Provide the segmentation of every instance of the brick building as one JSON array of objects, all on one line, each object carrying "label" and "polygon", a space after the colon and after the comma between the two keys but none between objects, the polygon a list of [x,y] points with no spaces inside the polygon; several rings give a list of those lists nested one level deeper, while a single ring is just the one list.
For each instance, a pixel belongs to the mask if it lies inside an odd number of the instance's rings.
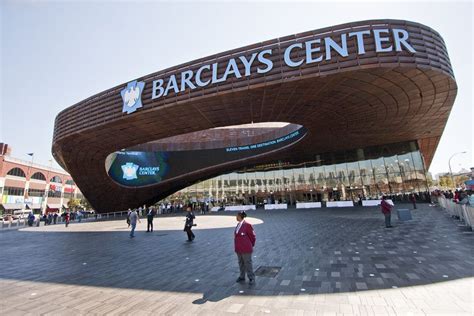
[{"label": "brick building", "polygon": [[0,143],[0,211],[5,214],[20,210],[32,210],[36,213],[42,213],[50,211],[60,211],[67,206],[68,201],[72,198],[82,198],[82,195],[70,175],[63,170],[54,168],[34,163],[34,159],[27,161],[11,157],[11,147],[4,143]]}]

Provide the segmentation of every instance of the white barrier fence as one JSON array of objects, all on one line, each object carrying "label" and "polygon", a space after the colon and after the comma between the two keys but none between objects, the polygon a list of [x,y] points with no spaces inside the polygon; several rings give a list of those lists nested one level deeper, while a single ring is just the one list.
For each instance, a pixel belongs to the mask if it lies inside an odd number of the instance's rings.
[{"label": "white barrier fence", "polygon": [[286,209],[288,208],[286,203],[282,204],[265,204],[264,208],[265,210],[282,209]]},{"label": "white barrier fence", "polygon": [[225,207],[225,211],[243,211],[256,210],[256,205],[236,205],[234,206],[227,206]]},{"label": "white barrier fence", "polygon": [[321,202],[300,202],[296,203],[296,205],[297,210],[299,208],[321,208],[322,206]]},{"label": "white barrier fence", "polygon": [[474,209],[471,205],[463,204],[458,204],[454,202],[443,197],[438,197],[438,201],[440,205],[450,216],[459,218],[461,220],[468,226],[472,229],[474,229]]},{"label": "white barrier fence", "polygon": [[326,207],[353,207],[354,205],[353,201],[330,201],[326,202]]},{"label": "white barrier fence", "polygon": [[[382,200],[362,200],[362,206],[376,206],[380,205]],[[394,204],[392,200],[390,199],[385,200],[391,205],[394,206]]]}]

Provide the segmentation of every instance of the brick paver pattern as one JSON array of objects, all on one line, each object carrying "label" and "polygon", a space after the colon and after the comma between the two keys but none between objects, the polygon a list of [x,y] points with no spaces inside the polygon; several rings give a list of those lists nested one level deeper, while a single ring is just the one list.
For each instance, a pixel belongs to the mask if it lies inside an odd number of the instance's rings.
[{"label": "brick paver pattern", "polygon": [[182,230],[184,216],[155,218],[155,232],[146,234],[146,218],[137,227],[136,238],[130,239],[125,221],[71,224],[68,228],[61,226],[38,227],[0,232],[1,245],[0,252],[0,310],[3,315],[45,314],[66,315],[117,315],[225,315],[229,314],[260,315],[431,315],[473,315],[474,235],[438,208],[423,204],[413,211],[413,221],[401,222],[392,216],[394,228],[385,229],[383,216],[377,207],[364,208],[269,211],[259,210],[249,213],[249,221],[254,224],[258,240],[253,256],[255,270],[260,266],[282,267],[276,277],[258,277],[254,286],[235,283],[238,273],[237,259],[233,250],[233,230],[236,224],[235,213],[230,212],[201,216],[197,214],[196,240],[192,243],[185,242],[185,234]]}]

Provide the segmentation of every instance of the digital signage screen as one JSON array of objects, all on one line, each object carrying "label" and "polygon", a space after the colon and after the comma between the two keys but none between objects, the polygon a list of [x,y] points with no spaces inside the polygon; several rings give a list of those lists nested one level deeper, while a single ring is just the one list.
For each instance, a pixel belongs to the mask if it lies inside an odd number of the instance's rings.
[{"label": "digital signage screen", "polygon": [[197,150],[173,151],[158,151],[154,152],[136,151],[121,151],[110,154],[107,160],[107,170],[108,174],[113,180],[122,185],[130,187],[138,187],[156,184],[200,169],[242,159],[269,152],[296,143],[306,135],[307,131],[303,126],[297,130],[277,138],[258,143],[241,146],[236,146],[220,148]]}]

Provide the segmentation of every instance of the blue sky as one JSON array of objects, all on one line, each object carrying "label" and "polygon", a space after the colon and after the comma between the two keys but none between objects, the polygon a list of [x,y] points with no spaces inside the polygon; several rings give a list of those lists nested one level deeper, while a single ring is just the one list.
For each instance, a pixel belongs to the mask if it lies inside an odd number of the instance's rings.
[{"label": "blue sky", "polygon": [[473,119],[472,74],[473,5],[470,1],[458,2],[354,2],[213,2],[75,1],[59,2],[37,1],[2,1],[0,5],[1,13],[1,74],[0,141],[12,145],[14,157],[28,159],[27,152],[35,152],[35,161],[47,165],[51,156],[51,147],[54,119],[59,111],[94,94],[152,72],[215,53],[278,37],[348,22],[368,19],[387,18],[410,20],[430,26],[441,34],[447,45],[459,89],[457,98],[430,169],[434,173],[447,171],[449,157],[456,152],[467,150],[467,154],[456,156],[452,161],[453,171],[474,166],[472,155],[473,143],[472,123]]}]

